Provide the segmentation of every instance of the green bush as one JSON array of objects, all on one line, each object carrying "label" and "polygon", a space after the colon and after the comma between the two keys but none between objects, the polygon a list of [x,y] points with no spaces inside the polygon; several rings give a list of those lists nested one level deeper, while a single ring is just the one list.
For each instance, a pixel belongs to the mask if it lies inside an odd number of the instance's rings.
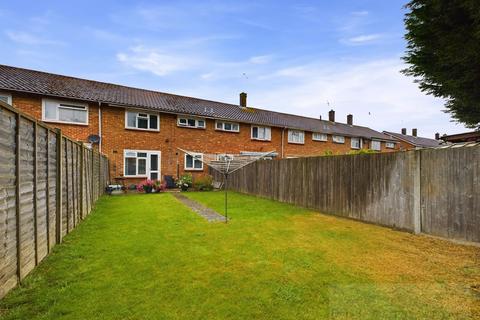
[{"label": "green bush", "polygon": [[203,191],[209,191],[213,190],[213,177],[209,175],[204,175],[206,176],[201,176],[195,179],[194,183],[194,187],[196,190]]},{"label": "green bush", "polygon": [[378,153],[378,151],[367,149],[361,149],[359,150],[353,150],[348,152],[347,154],[351,155],[366,154]]},{"label": "green bush", "polygon": [[176,181],[177,187],[181,188],[183,191],[187,191],[192,185],[192,175],[188,173],[183,175]]}]

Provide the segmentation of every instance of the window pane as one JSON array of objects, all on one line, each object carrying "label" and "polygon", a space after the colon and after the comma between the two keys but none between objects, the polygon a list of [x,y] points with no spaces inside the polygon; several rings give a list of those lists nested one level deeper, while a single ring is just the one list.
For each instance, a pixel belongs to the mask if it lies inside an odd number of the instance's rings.
[{"label": "window pane", "polygon": [[271,128],[267,128],[269,127],[265,128],[264,127],[265,133],[265,140],[270,140],[271,138]]},{"label": "window pane", "polygon": [[150,115],[150,129],[156,129],[154,130],[158,129],[158,116],[156,115]]},{"label": "window pane", "polygon": [[138,128],[147,129],[148,129],[148,119],[138,117]]},{"label": "window pane", "polygon": [[237,124],[232,124],[232,130],[237,131],[239,131],[239,125]]},{"label": "window pane", "polygon": [[125,159],[126,175],[136,175],[136,159],[134,158],[127,158]]},{"label": "window pane", "polygon": [[138,161],[138,175],[146,174],[146,159],[142,158],[139,158]]},{"label": "window pane", "polygon": [[9,101],[9,97],[7,96],[0,95],[0,101],[2,101],[6,103],[10,102]]},{"label": "window pane", "polygon": [[257,127],[252,127],[252,137],[255,138],[259,138],[258,131],[259,128]]},{"label": "window pane", "polygon": [[218,129],[222,129],[223,123],[221,122],[217,122],[216,125],[217,130]]},{"label": "window pane", "polygon": [[56,116],[57,104],[50,101],[45,101],[45,112],[44,110],[45,115],[45,119],[52,120],[57,120]]},{"label": "window pane", "polygon": [[198,120],[198,127],[203,127],[201,128],[205,127],[205,121],[203,120]]},{"label": "window pane", "polygon": [[231,129],[232,131],[232,125],[229,123],[224,123],[224,130],[230,131]]},{"label": "window pane", "polygon": [[151,164],[150,162],[150,167],[152,171],[157,171],[158,169],[158,155],[154,154],[151,154],[150,158]]},{"label": "window pane", "polygon": [[201,169],[202,167],[202,162],[199,160],[195,160],[194,165],[195,169]]},{"label": "window pane", "polygon": [[58,120],[62,121],[80,123],[86,123],[87,121],[87,116],[86,118],[87,113],[86,110],[78,109],[65,108],[59,107],[58,112],[59,110],[59,118]]},{"label": "window pane", "polygon": [[142,158],[146,158],[147,157],[147,153],[143,152],[138,152],[137,155],[137,157]]},{"label": "window pane", "polygon": [[184,118],[180,118],[179,121],[180,124],[185,125],[187,124],[187,120]]},{"label": "window pane", "polygon": [[136,126],[136,115],[138,114],[131,112],[127,112],[127,127],[135,128]]},{"label": "window pane", "polygon": [[151,173],[150,175],[150,179],[153,180],[158,180],[158,173]]},{"label": "window pane", "polygon": [[188,119],[188,126],[195,127],[196,125],[196,121],[193,119]]},{"label": "window pane", "polygon": [[185,167],[188,168],[193,168],[193,157],[190,155],[186,155],[185,160],[186,164],[185,162]]}]

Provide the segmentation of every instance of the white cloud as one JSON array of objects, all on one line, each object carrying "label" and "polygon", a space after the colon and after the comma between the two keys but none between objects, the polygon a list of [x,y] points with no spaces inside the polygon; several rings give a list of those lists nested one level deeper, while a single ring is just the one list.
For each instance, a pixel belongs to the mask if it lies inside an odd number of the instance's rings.
[{"label": "white cloud", "polygon": [[149,48],[142,46],[131,47],[127,54],[123,52],[117,54],[117,60],[126,65],[135,69],[143,71],[147,71],[159,76],[164,76],[177,71],[189,69],[198,64],[195,58],[191,56],[186,56],[169,54],[159,49],[153,48]]},{"label": "white cloud", "polygon": [[268,63],[272,60],[272,56],[270,55],[262,55],[260,56],[255,56],[250,58],[249,61],[250,63],[255,64],[264,64]]},{"label": "white cloud", "polygon": [[28,45],[65,45],[65,43],[61,41],[47,39],[39,36],[33,33],[30,33],[22,31],[6,31],[5,33],[8,38],[13,41],[17,43]]},{"label": "white cloud", "polygon": [[381,35],[379,34],[364,34],[366,35],[361,35],[353,37],[350,38],[345,40],[344,42],[352,44],[362,44],[371,42],[377,40],[381,38]]},{"label": "white cloud", "polygon": [[[283,69],[274,73],[277,83],[283,76],[283,84],[266,89],[267,83],[256,83],[251,89],[249,96],[250,100],[254,105],[268,107],[275,110],[317,117],[321,114],[326,118],[329,108],[333,108],[337,111],[337,121],[346,122],[346,115],[353,112],[356,124],[368,126],[380,130],[398,131],[403,127],[419,127],[419,132],[432,138],[435,132],[458,132],[466,129],[462,126],[451,123],[447,114],[443,113],[443,101],[426,95],[419,90],[413,79],[407,77],[399,72],[405,67],[399,59],[388,59],[359,63],[317,63]],[[325,102],[330,101],[330,107]],[[273,79],[266,77],[267,81]]]}]

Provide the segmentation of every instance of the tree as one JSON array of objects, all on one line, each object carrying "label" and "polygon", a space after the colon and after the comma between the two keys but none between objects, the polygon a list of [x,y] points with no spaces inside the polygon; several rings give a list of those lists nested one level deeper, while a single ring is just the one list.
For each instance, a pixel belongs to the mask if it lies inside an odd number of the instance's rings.
[{"label": "tree", "polygon": [[420,89],[425,93],[446,99],[445,112],[450,113],[455,121],[463,123],[468,127],[480,130],[480,0],[411,0],[406,6],[408,12],[405,17],[407,48],[406,54],[403,58],[409,66],[401,72],[407,75],[415,77]]}]

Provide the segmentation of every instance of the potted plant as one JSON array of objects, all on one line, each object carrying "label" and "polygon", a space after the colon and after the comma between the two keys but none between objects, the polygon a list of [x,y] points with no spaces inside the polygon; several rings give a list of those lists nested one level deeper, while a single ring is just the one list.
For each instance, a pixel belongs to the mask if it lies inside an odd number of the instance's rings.
[{"label": "potted plant", "polygon": [[139,192],[152,193],[153,190],[154,192],[154,186],[155,186],[153,181],[149,179],[148,179],[137,185],[137,189]]},{"label": "potted plant", "polygon": [[192,185],[192,175],[190,174],[184,174],[178,179],[176,183],[179,188],[183,191],[187,191]]}]

